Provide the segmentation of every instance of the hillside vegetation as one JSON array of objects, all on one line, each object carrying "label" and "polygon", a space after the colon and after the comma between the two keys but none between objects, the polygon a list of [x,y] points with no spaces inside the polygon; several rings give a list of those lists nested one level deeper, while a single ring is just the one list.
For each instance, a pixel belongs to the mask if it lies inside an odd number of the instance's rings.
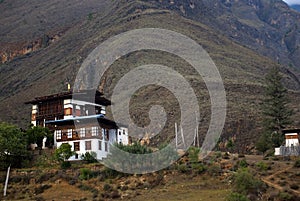
[{"label": "hillside vegetation", "polygon": [[[261,116],[259,108],[262,97],[264,77],[270,68],[278,63],[248,48],[243,43],[239,44],[222,33],[220,28],[208,25],[207,21],[201,22],[200,16],[213,19],[211,15],[194,9],[190,14],[186,9],[186,16],[177,11],[177,3],[172,5],[155,1],[116,1],[108,8],[101,4],[95,4],[95,12],[89,15],[88,8],[79,8],[80,2],[78,1],[66,8],[73,9],[74,5],[78,10],[78,20],[72,21],[74,16],[69,16],[68,12],[61,12],[66,17],[66,25],[59,38],[49,44],[27,54],[16,57],[12,60],[0,65],[0,110],[0,121],[8,121],[23,127],[27,126],[30,121],[30,106],[23,103],[36,97],[66,90],[66,81],[73,81],[83,61],[92,50],[108,38],[132,29],[153,27],[172,30],[183,34],[191,38],[201,45],[209,54],[217,66],[224,81],[228,103],[227,118],[221,141],[225,141],[231,138],[235,139],[236,147],[240,151],[252,150],[254,141],[258,138],[260,130],[260,122]],[[116,83],[129,70],[140,65],[153,63],[166,65],[173,68],[185,77],[194,89],[197,95],[203,117],[200,133],[205,134],[210,118],[210,103],[207,90],[200,76],[184,61],[172,55],[155,51],[143,51],[130,54],[117,60],[106,74],[106,78],[103,82],[105,95],[109,98]],[[164,106],[168,114],[169,120],[158,140],[163,141],[174,137],[174,124],[178,119],[180,114],[173,95],[162,87],[152,86],[140,89],[133,98],[131,109],[133,119],[140,125],[146,125],[150,122],[147,113],[151,105],[160,104]],[[297,74],[293,69],[281,66],[285,84],[290,90],[291,106],[296,112],[294,126],[300,125],[298,108],[300,83]],[[18,16],[17,8],[24,9],[29,5],[25,3],[21,5],[17,0],[10,3],[19,5],[10,9],[16,13],[12,16]],[[7,35],[16,36],[20,31],[14,33],[7,21],[1,21],[7,26]],[[30,40],[37,37],[35,29],[30,33],[23,34]],[[7,8],[10,4],[7,0],[0,4],[1,8]],[[66,4],[65,0],[54,5],[61,9]],[[43,8],[50,5],[38,1]],[[26,15],[31,16],[35,13],[34,8],[32,12]],[[53,31],[51,21],[48,29]],[[2,43],[9,39],[2,38]],[[12,20],[8,17],[0,19]],[[194,13],[194,18],[188,16]],[[191,107],[189,112],[194,113]],[[105,12],[100,8],[106,8]],[[61,30],[59,26],[54,26]],[[59,18],[57,22],[61,23]]]}]

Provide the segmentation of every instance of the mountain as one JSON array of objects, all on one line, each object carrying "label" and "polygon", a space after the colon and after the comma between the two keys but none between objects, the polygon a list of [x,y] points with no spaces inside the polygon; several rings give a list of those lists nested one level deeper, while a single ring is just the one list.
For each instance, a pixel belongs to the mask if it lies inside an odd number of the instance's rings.
[{"label": "mountain", "polygon": [[[217,66],[224,81],[227,95],[228,107],[226,123],[223,134],[222,141],[233,137],[241,150],[250,149],[259,132],[261,115],[258,107],[262,98],[264,76],[270,68],[277,65],[281,67],[286,86],[290,89],[291,105],[297,110],[300,97],[298,90],[300,89],[299,72],[290,66],[298,67],[295,59],[298,54],[299,31],[297,25],[299,21],[299,14],[280,1],[258,0],[225,1],[221,0],[165,1],[159,0],[155,1],[127,0],[115,1],[101,0],[89,0],[84,4],[80,1],[47,1],[37,0],[31,1],[5,0],[0,3],[0,22],[1,26],[0,35],[0,45],[3,64],[0,65],[0,120],[14,123],[24,127],[30,122],[30,106],[22,104],[37,96],[46,95],[66,90],[66,81],[73,81],[82,63],[92,50],[108,38],[132,29],[153,27],[167,29],[181,33],[191,38],[201,45],[209,54]],[[210,103],[208,93],[201,77],[183,60],[167,53],[156,51],[141,51],[132,53],[117,60],[106,73],[105,78],[102,82],[106,97],[111,99],[111,94],[119,79],[131,69],[141,65],[154,63],[170,66],[183,75],[194,89],[200,103],[202,117],[201,134],[207,129],[210,118]],[[159,140],[169,140],[174,134],[174,123],[178,122],[180,114],[174,95],[164,88],[156,86],[139,89],[132,99],[131,110],[131,116],[137,124],[143,126],[149,123],[148,111],[150,106],[160,104],[164,106],[169,120],[162,133],[163,137],[154,139]],[[188,112],[193,113],[193,107]]]},{"label": "mountain", "polygon": [[294,4],[290,6],[291,8],[299,12],[300,12],[300,4]]}]

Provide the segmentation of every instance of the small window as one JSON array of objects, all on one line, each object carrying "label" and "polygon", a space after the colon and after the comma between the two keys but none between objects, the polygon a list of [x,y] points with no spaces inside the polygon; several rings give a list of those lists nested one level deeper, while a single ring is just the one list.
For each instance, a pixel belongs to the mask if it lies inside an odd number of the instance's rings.
[{"label": "small window", "polygon": [[62,131],[60,130],[56,130],[56,139],[59,140],[62,138]]},{"label": "small window", "polygon": [[108,152],[108,143],[107,142],[103,143],[105,144],[105,148],[104,146],[105,149],[105,152]]},{"label": "small window", "polygon": [[92,136],[98,136],[99,132],[98,130],[100,129],[97,127],[92,127]]},{"label": "small window", "polygon": [[121,131],[119,131],[119,135],[121,135]]},{"label": "small window", "polygon": [[123,135],[125,135],[125,130],[123,130]]},{"label": "small window", "polygon": [[109,141],[109,130],[107,129],[105,129],[105,132],[104,137],[105,141]]},{"label": "small window", "polygon": [[85,141],[85,150],[91,150],[91,141]]},{"label": "small window", "polygon": [[86,132],[85,128],[80,128],[80,137],[84,138],[85,136],[85,132]]},{"label": "small window", "polygon": [[74,142],[74,151],[80,151],[80,143],[78,142]]},{"label": "small window", "polygon": [[102,148],[102,141],[98,141],[98,148],[101,152]]},{"label": "small window", "polygon": [[72,129],[68,129],[67,134],[67,136],[68,138],[72,138]]}]

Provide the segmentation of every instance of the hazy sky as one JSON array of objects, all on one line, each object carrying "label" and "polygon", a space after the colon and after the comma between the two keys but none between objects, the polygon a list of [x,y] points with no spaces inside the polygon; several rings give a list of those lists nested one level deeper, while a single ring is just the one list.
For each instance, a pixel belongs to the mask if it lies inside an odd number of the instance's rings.
[{"label": "hazy sky", "polygon": [[289,4],[300,4],[300,0],[282,0]]}]

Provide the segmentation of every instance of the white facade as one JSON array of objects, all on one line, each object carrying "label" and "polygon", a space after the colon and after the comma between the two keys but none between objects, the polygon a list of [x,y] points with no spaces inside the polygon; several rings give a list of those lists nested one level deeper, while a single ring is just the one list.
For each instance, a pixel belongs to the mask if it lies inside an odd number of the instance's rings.
[{"label": "white facade", "polygon": [[288,133],[290,134],[285,134],[286,141],[285,146],[288,147],[299,146],[299,141],[298,134],[296,133]]},{"label": "white facade", "polygon": [[[61,131],[57,130],[55,132],[55,140],[57,148],[59,148],[63,143],[67,143],[71,145],[72,147],[72,151],[76,152],[77,153],[68,160],[81,160],[81,156],[88,152],[92,152],[96,153],[96,158],[97,160],[101,160],[104,158],[106,158],[109,152],[110,148],[111,145],[115,143],[123,143],[124,145],[128,145],[129,140],[128,139],[128,135],[127,128],[122,128],[118,129],[111,129],[109,130],[105,129],[101,129],[101,133],[100,130],[97,135],[91,137],[91,138],[84,138],[80,132],[78,136],[82,138],[75,140],[71,139],[71,135],[70,140],[64,141],[60,141],[61,139]],[[69,129],[68,129],[67,134],[68,136],[69,130]],[[93,130],[94,126],[90,129]],[[105,132],[107,132],[108,131],[107,135]],[[83,128],[81,129],[85,129],[87,128]],[[72,132],[71,130],[70,133]],[[118,134],[120,133],[121,135]]]}]

